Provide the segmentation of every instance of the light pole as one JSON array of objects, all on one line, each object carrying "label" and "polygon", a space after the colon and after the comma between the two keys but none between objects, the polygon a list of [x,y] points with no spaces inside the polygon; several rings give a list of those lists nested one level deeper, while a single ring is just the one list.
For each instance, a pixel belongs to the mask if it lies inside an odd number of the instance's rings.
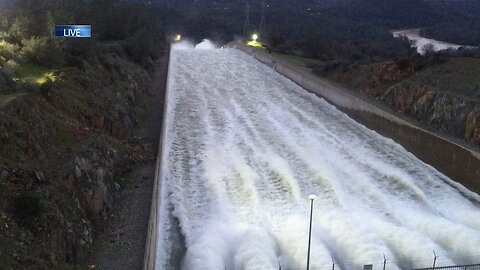
[{"label": "light pole", "polygon": [[312,194],[313,195],[309,195],[310,205],[310,217],[309,234],[308,243],[307,260],[307,268],[305,269],[309,270],[310,256],[311,237],[312,226],[313,210],[313,205],[314,201],[316,198],[316,196]]}]

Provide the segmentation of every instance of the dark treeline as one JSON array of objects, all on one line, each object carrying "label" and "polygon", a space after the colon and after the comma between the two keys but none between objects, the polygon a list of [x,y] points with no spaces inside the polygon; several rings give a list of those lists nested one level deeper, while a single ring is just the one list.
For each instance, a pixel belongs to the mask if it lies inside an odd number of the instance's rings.
[{"label": "dark treeline", "polygon": [[431,27],[422,30],[421,35],[435,39],[457,44],[471,46],[480,46],[480,19],[478,20],[472,21],[466,24],[458,23],[441,23]]},{"label": "dark treeline", "polygon": [[[336,59],[345,59],[349,61],[370,62],[385,59],[404,57],[412,53],[409,47],[409,43],[404,40],[394,39],[388,31],[388,28],[354,20],[345,16],[338,16],[332,13],[330,2],[300,1],[265,1],[265,15],[268,35],[259,37],[268,44],[272,50],[288,54],[296,54],[304,57],[321,59],[326,61]],[[219,43],[227,42],[243,35],[248,37],[251,33],[259,31],[261,2],[251,0],[249,4],[250,18],[248,28],[248,33],[244,33],[246,7],[244,1],[217,1],[213,4],[188,2],[177,3],[182,8],[169,6],[177,16],[173,16],[169,29],[170,33],[179,32],[198,41],[204,38],[210,38]]]},{"label": "dark treeline", "polygon": [[[67,65],[80,57],[88,57],[95,54],[95,50],[99,50],[98,45],[108,43],[117,47],[121,52],[126,54],[140,64],[147,65],[147,59],[157,58],[164,40],[164,35],[160,27],[157,14],[147,7],[137,4],[127,4],[112,0],[83,1],[51,0],[38,1],[34,0],[19,0],[14,8],[2,11],[0,25],[3,41],[7,43],[9,49],[1,50],[5,61],[10,59],[21,62],[32,62],[39,65],[51,67]],[[92,39],[80,40],[57,39],[53,35],[53,29],[56,24],[92,24],[93,34]]]},{"label": "dark treeline", "polygon": [[[277,0],[265,0],[265,15],[268,35],[260,35],[260,39],[270,51],[316,59],[315,64],[311,66],[316,74],[325,75],[339,71],[343,72],[359,66],[386,61],[396,61],[417,71],[446,62],[448,58],[459,57],[478,57],[478,49],[463,49],[457,52],[452,50],[437,53],[431,52],[421,56],[407,39],[394,38],[391,33],[391,29],[421,28],[421,34],[439,40],[460,44],[480,45],[480,0],[463,1],[433,0],[342,0],[328,1],[303,0],[299,1]],[[209,38],[220,44],[239,38],[249,39],[251,34],[260,31],[261,7],[262,0],[248,0],[249,20],[248,30],[245,34],[246,0],[230,1],[226,0],[210,1],[179,0],[158,3],[159,10],[169,17],[166,28],[169,34],[180,33],[193,39],[198,42],[205,38]]]},{"label": "dark treeline", "polygon": [[[349,0],[323,1],[303,0],[294,2],[285,0],[275,1],[265,0],[268,37],[263,37],[264,41],[268,40],[273,50],[321,59],[351,59],[368,61],[374,59],[397,58],[412,53],[405,48],[407,42],[394,40],[388,32],[389,29],[410,28],[424,28],[422,33],[433,38],[466,45],[479,45],[480,27],[480,0],[464,1],[418,0]],[[240,0],[234,1],[209,1],[177,0],[159,4],[162,9],[170,9],[169,14],[177,14],[172,17],[170,31],[184,33],[197,41],[207,37],[216,40],[220,43],[228,41],[242,35],[245,21],[245,1]],[[250,32],[259,31],[261,1],[257,0],[249,0]]]},{"label": "dark treeline", "polygon": [[427,0],[352,0],[346,1],[346,5],[334,8],[330,11],[337,16],[345,16],[356,21],[365,22],[371,24],[384,26],[391,29],[406,28],[423,28],[422,34],[429,37],[440,40],[465,45],[480,45],[480,0],[461,0],[457,1]]}]

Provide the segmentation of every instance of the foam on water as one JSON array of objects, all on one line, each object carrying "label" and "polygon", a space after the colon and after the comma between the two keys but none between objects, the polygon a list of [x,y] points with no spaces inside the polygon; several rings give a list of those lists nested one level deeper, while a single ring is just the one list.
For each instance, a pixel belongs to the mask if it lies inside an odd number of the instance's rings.
[{"label": "foam on water", "polygon": [[393,31],[392,34],[396,37],[401,37],[403,36],[408,38],[412,42],[412,46],[417,48],[417,52],[421,54],[425,54],[424,45],[431,44],[433,51],[437,51],[449,49],[457,49],[461,47],[470,48],[474,48],[471,46],[465,46],[439,41],[432,39],[427,38],[420,36],[420,29],[409,29],[405,30]]},{"label": "foam on water", "polygon": [[207,39],[204,39],[203,41],[195,46],[195,49],[214,49],[218,47],[211,41]]},{"label": "foam on water", "polygon": [[171,47],[173,51],[174,50],[185,50],[194,49],[195,47],[195,45],[190,41],[186,39],[185,39],[178,42],[172,43]]},{"label": "foam on water", "polygon": [[[364,264],[381,265],[384,253],[388,259],[388,270],[431,266],[433,249],[440,256],[436,265],[444,265],[480,262],[480,218],[479,197],[420,161],[400,146],[357,123],[323,100],[307,92],[244,53],[234,50],[194,50],[192,45],[179,45],[172,51],[169,74],[166,136],[164,140],[163,178],[159,205],[161,209],[158,240],[157,269],[172,269],[174,241],[172,235],[176,218],[185,239],[185,254],[181,257],[183,269],[249,269],[301,269],[305,267],[308,236],[309,207],[308,194],[316,194],[313,222],[311,269],[331,269],[332,260],[336,261],[336,269],[358,269]],[[213,48],[206,40],[195,48]]]}]

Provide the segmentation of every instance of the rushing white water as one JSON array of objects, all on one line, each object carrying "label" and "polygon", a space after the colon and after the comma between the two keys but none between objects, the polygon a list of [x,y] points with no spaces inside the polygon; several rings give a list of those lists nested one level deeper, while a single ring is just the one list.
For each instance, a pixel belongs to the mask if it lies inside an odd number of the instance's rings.
[{"label": "rushing white water", "polygon": [[436,40],[427,38],[420,36],[420,29],[409,29],[407,30],[392,31],[392,34],[396,37],[404,36],[408,38],[412,42],[412,46],[417,48],[417,52],[421,54],[426,54],[424,45],[431,44],[433,49],[435,51],[445,50],[450,48],[457,49],[461,47],[466,47],[468,48],[472,46],[464,46],[456,44],[449,43]]},{"label": "rushing white water", "polygon": [[183,269],[208,270],[239,269],[258,270],[291,269],[304,269],[307,251],[309,207],[308,194],[316,194],[312,235],[311,269],[331,269],[332,259],[336,262],[335,269],[360,269],[362,264],[373,264],[381,270],[384,253],[388,260],[387,269],[401,269],[432,266],[434,249],[438,257],[436,266],[480,262],[480,217],[479,196],[456,184],[391,140],[385,138],[357,123],[322,99],[308,92],[242,52],[230,49],[216,50],[173,50],[171,54],[168,89],[167,131],[164,139],[161,208],[156,269],[173,269],[174,251],[174,219],[178,220],[185,242],[185,254],[181,255]]},{"label": "rushing white water", "polygon": [[214,49],[218,47],[211,41],[207,39],[204,39],[203,41],[195,46],[195,49]]}]

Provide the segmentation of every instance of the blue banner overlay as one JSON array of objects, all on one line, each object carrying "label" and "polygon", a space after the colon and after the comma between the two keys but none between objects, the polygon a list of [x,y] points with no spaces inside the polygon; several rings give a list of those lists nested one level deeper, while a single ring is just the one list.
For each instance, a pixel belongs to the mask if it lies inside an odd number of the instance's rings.
[{"label": "blue banner overlay", "polygon": [[57,37],[72,38],[90,38],[91,36],[91,25],[59,25],[55,26],[55,36]]}]

